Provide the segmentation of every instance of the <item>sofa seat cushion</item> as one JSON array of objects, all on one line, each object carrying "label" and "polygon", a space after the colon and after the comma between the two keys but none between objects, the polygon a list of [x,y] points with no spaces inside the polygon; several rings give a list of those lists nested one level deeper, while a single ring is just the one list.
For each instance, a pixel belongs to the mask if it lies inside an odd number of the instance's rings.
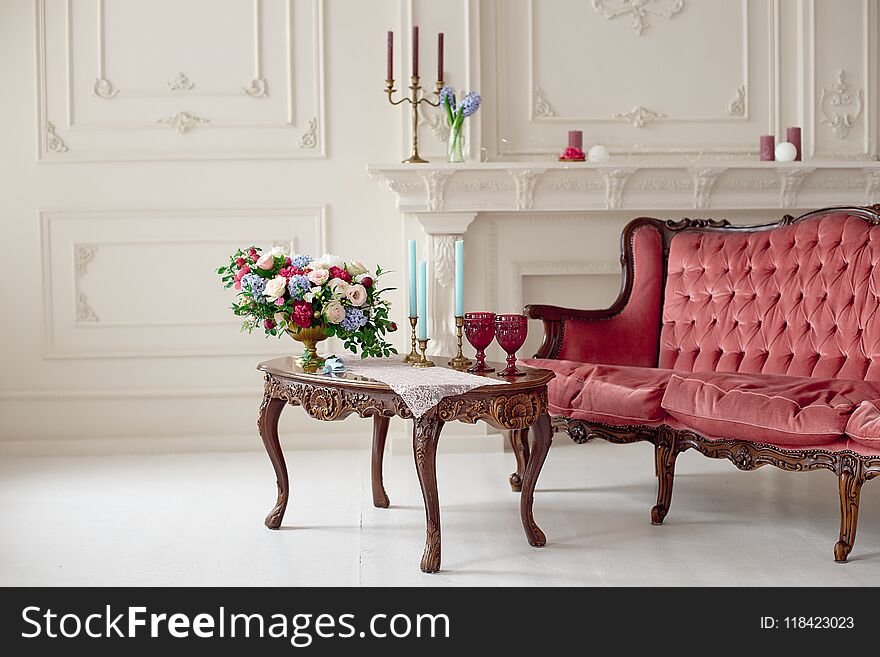
[{"label": "sofa seat cushion", "polygon": [[694,373],[677,372],[671,376],[662,400],[662,407],[671,415],[697,431],[712,436],[799,446],[812,446],[830,443],[844,434],[849,416],[861,401],[880,397],[880,383],[774,375],[706,372]]},{"label": "sofa seat cushion", "polygon": [[576,361],[549,359],[524,359],[523,364],[555,371],[556,377],[548,386],[550,413],[593,422],[616,425],[657,424],[667,416],[661,406],[661,400],[672,371],[654,368],[586,363]]},{"label": "sofa seat cushion", "polygon": [[849,417],[847,423],[845,431],[856,442],[869,448],[880,449],[880,410],[878,406],[880,401],[874,400],[867,400],[860,403]]}]

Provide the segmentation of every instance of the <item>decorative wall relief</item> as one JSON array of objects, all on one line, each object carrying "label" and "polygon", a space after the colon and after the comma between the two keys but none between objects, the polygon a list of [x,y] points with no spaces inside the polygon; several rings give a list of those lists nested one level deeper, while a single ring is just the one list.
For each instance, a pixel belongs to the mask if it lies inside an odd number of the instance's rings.
[{"label": "decorative wall relief", "polygon": [[556,115],[554,111],[548,102],[544,97],[542,88],[535,87],[533,93],[533,113],[535,117],[552,117]]},{"label": "decorative wall relief", "polygon": [[257,98],[266,97],[268,94],[268,86],[266,80],[263,78],[255,78],[245,87],[241,87],[241,93],[242,93],[252,98]]},{"label": "decorative wall relief", "polygon": [[433,171],[419,172],[425,186],[427,207],[431,211],[442,211],[445,207],[445,188],[447,180],[453,173],[452,171],[434,170]]},{"label": "decorative wall relief", "polygon": [[648,16],[652,14],[664,18],[671,19],[683,9],[685,0],[592,0],[592,5],[595,11],[608,20],[623,16],[630,16],[631,20],[630,25],[639,37],[649,25]]},{"label": "decorative wall relief", "polygon": [[726,116],[737,117],[741,117],[745,116],[745,96],[746,90],[745,86],[740,86],[736,92],[736,96],[729,104],[725,112]]},{"label": "decorative wall relief", "polygon": [[74,244],[74,268],[75,306],[76,322],[94,323],[98,321],[98,316],[90,304],[86,295],[80,288],[80,282],[82,277],[87,273],[88,265],[94,258],[97,251],[97,246],[90,244]]},{"label": "decorative wall relief", "polygon": [[47,151],[55,153],[66,152],[68,148],[62,139],[56,133],[54,124],[50,122],[46,122],[46,147]]},{"label": "decorative wall relief", "polygon": [[[819,100],[819,111],[822,117],[820,123],[829,126],[836,138],[841,140],[846,139],[850,131],[861,119],[864,108],[864,89],[854,90],[846,80],[846,74],[845,70],[839,70],[836,83],[829,88],[822,88]],[[855,111],[846,111],[851,109]]]},{"label": "decorative wall relief", "polygon": [[516,205],[518,210],[527,210],[532,208],[534,204],[534,191],[537,181],[546,170],[544,169],[514,169],[509,172],[514,179],[516,187]]},{"label": "decorative wall relief", "polygon": [[170,91],[188,91],[193,89],[195,85],[183,72],[179,72],[175,78],[167,82],[166,85]]},{"label": "decorative wall relief", "polygon": [[453,284],[455,275],[455,241],[463,239],[463,235],[447,234],[436,234],[432,236],[432,255],[435,280],[443,287],[449,287]]},{"label": "decorative wall relief", "polygon": [[176,129],[180,135],[189,131],[198,125],[208,123],[209,119],[198,117],[187,112],[180,112],[175,115],[157,120],[156,124],[164,125]]},{"label": "decorative wall relief", "polygon": [[317,147],[317,117],[313,117],[308,123],[307,129],[300,138],[297,146],[302,149],[311,149]]},{"label": "decorative wall relief", "polygon": [[627,121],[637,128],[642,128],[649,123],[657,119],[665,118],[664,114],[647,109],[641,106],[637,106],[626,112],[614,113],[614,118],[622,119]]},{"label": "decorative wall relief", "polygon": [[606,209],[621,209],[623,200],[623,191],[629,176],[633,173],[633,169],[603,169],[599,170],[605,181],[606,187]]},{"label": "decorative wall relief", "polygon": [[709,208],[712,189],[716,181],[719,177],[726,169],[722,168],[705,168],[703,169],[688,169],[693,181],[694,203],[694,208],[699,209],[704,209]]},{"label": "decorative wall relief", "polygon": [[798,168],[796,169],[781,169],[777,172],[780,178],[780,207],[785,208],[789,208],[796,207],[797,194],[804,180],[807,176],[816,170],[813,168]]},{"label": "decorative wall relief", "polygon": [[104,78],[99,78],[94,81],[93,90],[94,95],[100,98],[109,99],[114,97],[118,94],[118,90],[115,90],[112,82]]}]

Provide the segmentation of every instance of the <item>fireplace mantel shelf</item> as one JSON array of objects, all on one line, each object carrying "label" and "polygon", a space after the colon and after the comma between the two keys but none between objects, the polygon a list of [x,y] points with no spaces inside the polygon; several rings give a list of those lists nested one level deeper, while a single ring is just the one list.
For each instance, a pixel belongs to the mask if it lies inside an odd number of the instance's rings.
[{"label": "fireplace mantel shelf", "polygon": [[401,212],[418,214],[445,213],[628,210],[643,212],[654,210],[748,210],[821,207],[836,204],[871,204],[880,202],[880,161],[836,161],[776,162],[715,160],[690,163],[667,163],[624,160],[601,163],[521,162],[496,162],[456,164],[432,163],[421,165],[389,164],[368,165],[368,173],[391,191]]}]

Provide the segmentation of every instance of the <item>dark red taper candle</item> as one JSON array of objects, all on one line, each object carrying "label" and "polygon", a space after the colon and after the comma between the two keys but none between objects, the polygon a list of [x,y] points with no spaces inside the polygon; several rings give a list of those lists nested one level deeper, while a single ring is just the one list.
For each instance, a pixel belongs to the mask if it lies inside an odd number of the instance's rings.
[{"label": "dark red taper candle", "polygon": [[437,81],[444,81],[444,33],[440,32],[438,35],[438,58]]},{"label": "dark red taper candle", "polygon": [[419,72],[419,26],[413,26],[412,31],[412,67],[411,76],[418,76]]},{"label": "dark red taper candle", "polygon": [[389,80],[393,79],[393,31],[389,30],[387,33],[387,68],[386,79]]}]

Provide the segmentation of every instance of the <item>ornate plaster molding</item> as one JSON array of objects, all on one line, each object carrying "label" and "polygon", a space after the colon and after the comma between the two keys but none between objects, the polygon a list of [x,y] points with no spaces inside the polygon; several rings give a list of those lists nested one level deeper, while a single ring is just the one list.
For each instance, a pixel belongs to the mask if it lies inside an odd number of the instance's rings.
[{"label": "ornate plaster molding", "polygon": [[156,123],[160,125],[165,125],[171,128],[176,129],[179,134],[183,134],[189,131],[195,127],[202,124],[209,123],[209,119],[199,117],[187,112],[178,112],[177,114],[157,120]]},{"label": "ornate plaster molding", "polygon": [[547,169],[517,169],[510,171],[510,175],[513,177],[516,188],[516,205],[518,210],[525,210],[532,209],[534,205],[534,192],[537,182]]},{"label": "ornate plaster molding", "polygon": [[92,244],[74,244],[74,275],[75,305],[76,321],[82,323],[94,323],[98,321],[98,316],[90,304],[87,297],[80,287],[81,278],[87,273],[88,266],[94,258],[97,251],[97,246]]},{"label": "ornate plaster molding", "polygon": [[684,8],[684,0],[592,0],[592,5],[595,11],[608,20],[623,16],[631,16],[631,21],[630,25],[637,35],[641,36],[644,30],[649,27],[648,16],[652,14],[664,18],[670,19],[677,15]]},{"label": "ornate plaster molding", "polygon": [[68,148],[60,136],[56,135],[56,129],[53,123],[47,121],[46,126],[46,150],[54,153],[67,152]]},{"label": "ornate plaster molding", "polygon": [[722,173],[726,172],[726,168],[701,168],[697,169],[689,169],[693,182],[694,208],[699,209],[704,209],[709,208],[712,189],[715,183]]},{"label": "ornate plaster molding", "polygon": [[426,109],[421,105],[419,106],[420,124],[427,125],[436,141],[443,143],[448,142],[451,130],[446,119],[444,110],[432,108]]},{"label": "ornate plaster molding", "polygon": [[780,180],[780,207],[785,208],[791,208],[796,206],[798,191],[808,175],[816,170],[813,168],[799,168],[795,169],[780,169],[778,173]]},{"label": "ornate plaster molding", "polygon": [[190,80],[183,72],[179,72],[176,77],[165,83],[169,91],[190,91],[195,87],[195,83]]},{"label": "ornate plaster molding", "polygon": [[317,147],[317,126],[318,118],[314,117],[309,120],[306,130],[300,138],[297,146],[302,149],[312,149]]},{"label": "ornate plaster molding", "polygon": [[744,85],[737,89],[735,98],[730,102],[725,112],[726,115],[732,117],[741,117],[745,116],[746,103],[745,105],[746,89]]},{"label": "ornate plaster molding", "polygon": [[533,91],[533,113],[535,117],[554,117],[555,113],[548,101],[544,97],[544,93],[541,88],[536,86]]},{"label": "ornate plaster molding", "polygon": [[115,97],[119,92],[115,89],[112,82],[104,78],[97,78],[94,83],[93,88],[93,92],[96,97],[107,99]]},{"label": "ornate plaster molding", "polygon": [[259,98],[268,96],[268,86],[267,81],[263,78],[256,78],[251,80],[249,84],[240,88],[242,94],[246,95],[252,98]]},{"label": "ornate plaster molding", "polygon": [[[847,138],[851,129],[860,122],[864,109],[864,89],[853,89],[846,79],[846,74],[845,70],[839,70],[837,76],[837,82],[830,87],[821,89],[819,101],[819,110],[822,117],[820,123],[829,126],[836,138],[842,140]],[[855,112],[844,111],[844,108],[850,108],[855,104]]]},{"label": "ornate plaster molding", "polygon": [[442,287],[447,288],[451,286],[454,282],[455,272],[455,242],[464,238],[461,234],[436,234],[432,236],[432,255],[434,274],[435,279]]},{"label": "ornate plaster molding", "polygon": [[437,170],[419,172],[425,187],[427,208],[431,211],[441,211],[445,209],[445,186],[453,171]]},{"label": "ornate plaster molding", "polygon": [[600,169],[599,171],[605,180],[606,190],[606,209],[621,209],[623,202],[623,193],[627,180],[634,171],[631,169]]},{"label": "ornate plaster molding", "polygon": [[647,109],[641,106],[635,106],[630,111],[615,113],[612,117],[625,120],[632,124],[635,128],[642,128],[649,123],[657,119],[665,118],[664,114]]},{"label": "ornate plaster molding", "polygon": [[880,168],[866,168],[864,172],[866,180],[865,193],[865,205],[871,205],[880,202]]}]

